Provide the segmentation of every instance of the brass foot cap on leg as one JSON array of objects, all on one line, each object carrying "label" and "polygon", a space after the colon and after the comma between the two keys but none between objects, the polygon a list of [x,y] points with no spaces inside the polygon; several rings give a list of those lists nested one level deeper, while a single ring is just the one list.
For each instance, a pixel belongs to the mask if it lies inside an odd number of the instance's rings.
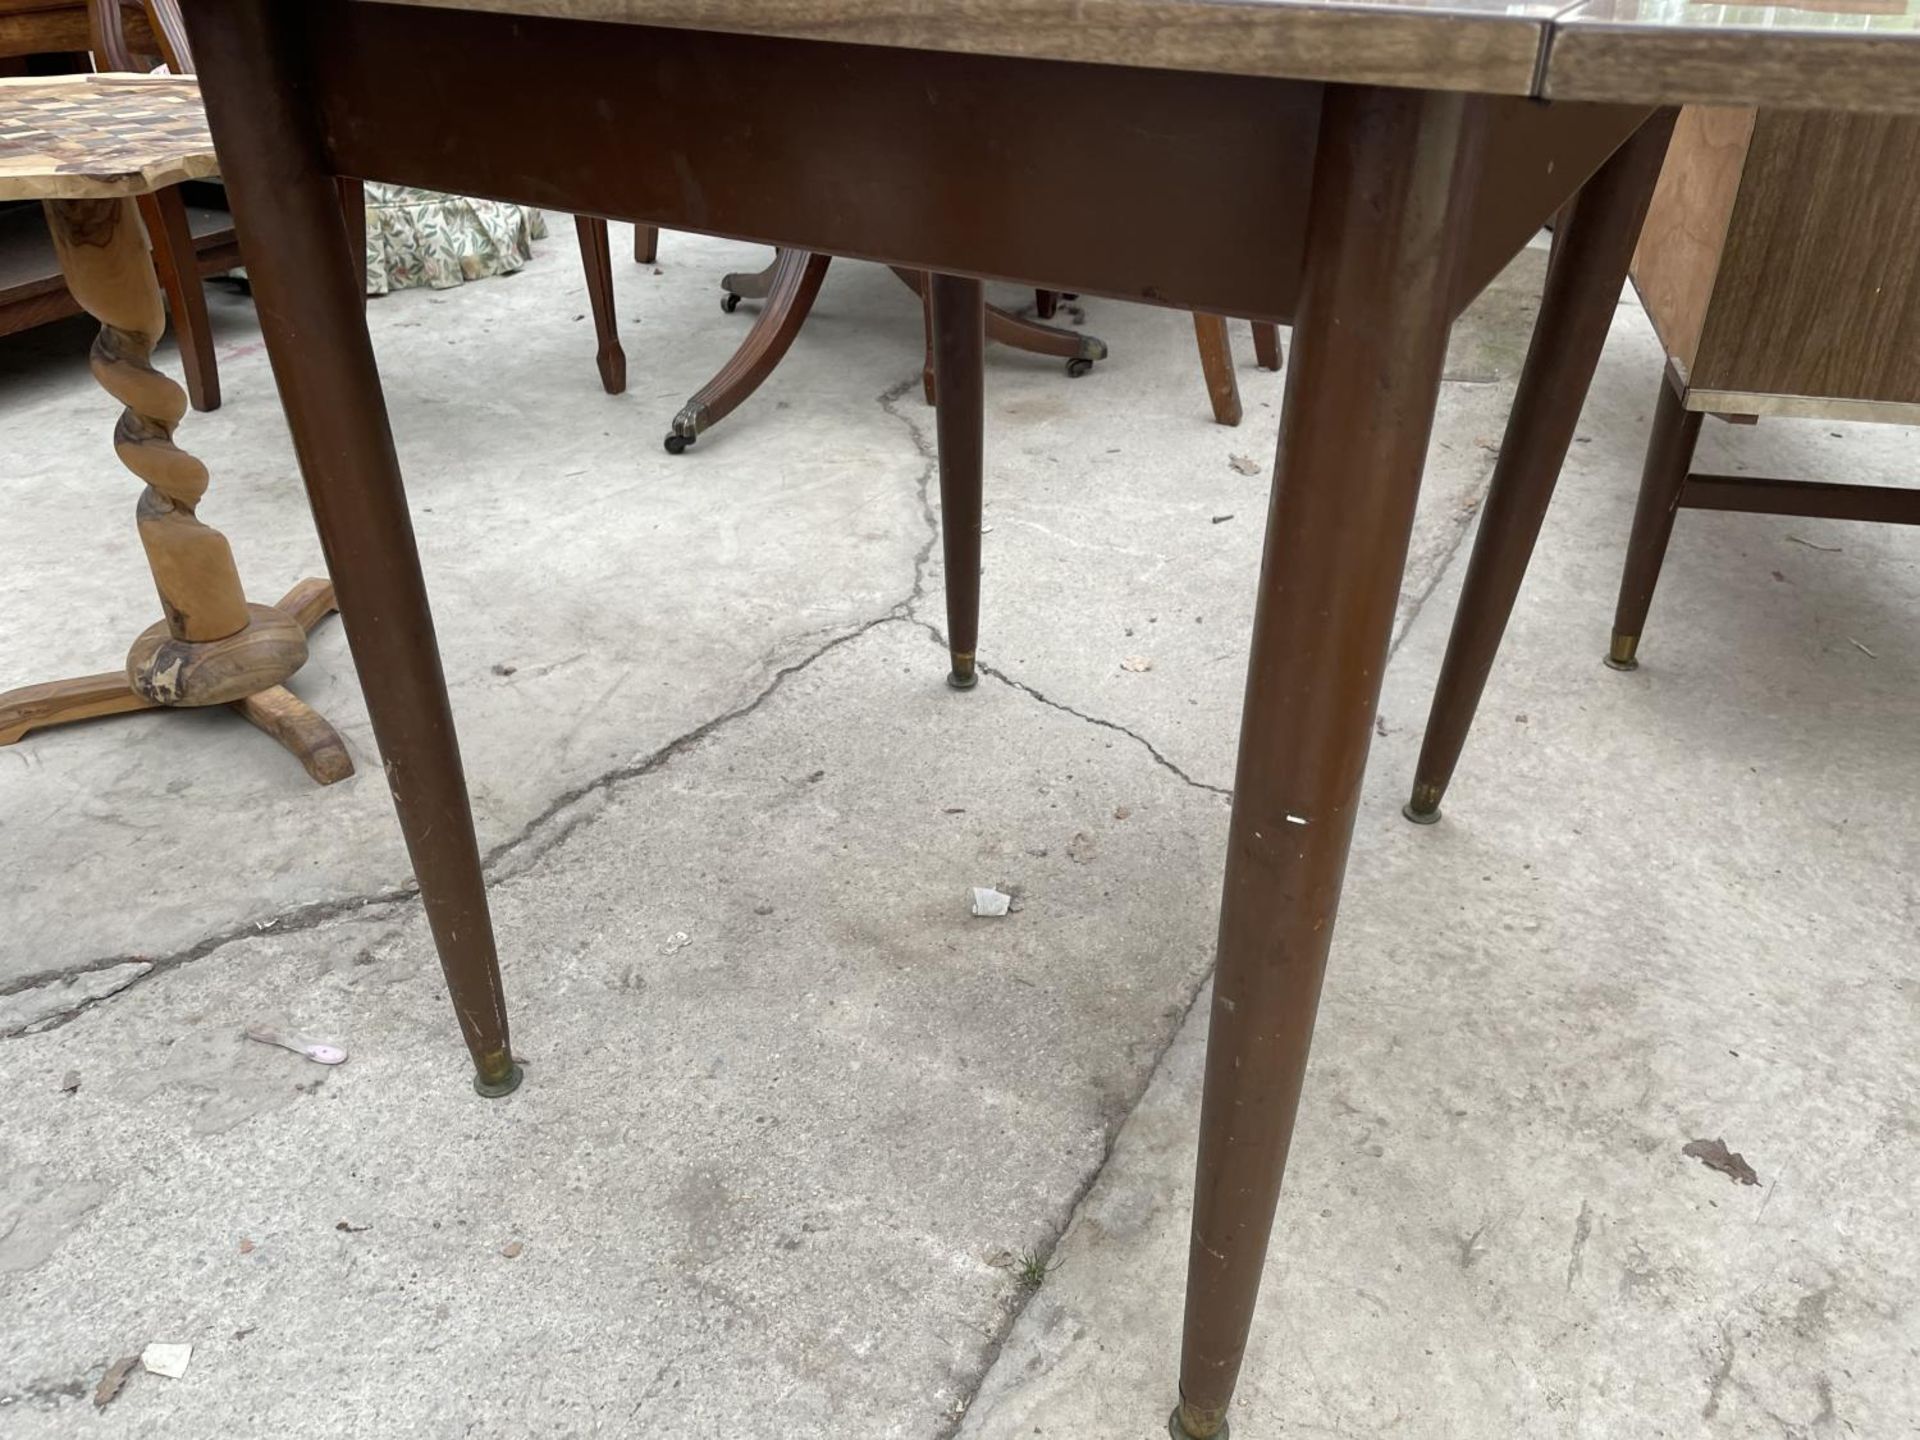
[{"label": "brass foot cap on leg", "polygon": [[1441,792],[1440,787],[1427,783],[1417,783],[1408,802],[1403,807],[1403,816],[1414,824],[1431,825],[1437,823],[1441,816],[1440,810]]},{"label": "brass foot cap on leg", "polygon": [[1171,1440],[1230,1440],[1230,1425],[1224,1418],[1219,1422],[1217,1428],[1201,1436],[1187,1429],[1181,1418],[1181,1407],[1176,1406],[1169,1419],[1168,1429]]},{"label": "brass foot cap on leg", "polygon": [[485,1098],[500,1098],[512,1093],[520,1087],[524,1077],[521,1066],[516,1062],[509,1062],[506,1070],[495,1079],[490,1079],[483,1073],[476,1070],[474,1081],[474,1088],[477,1094]]},{"label": "brass foot cap on leg", "polygon": [[1622,635],[1617,633],[1612,636],[1609,651],[1604,662],[1609,668],[1624,672],[1630,672],[1638,668],[1636,654],[1639,637],[1635,635]]},{"label": "brass foot cap on leg", "polygon": [[951,688],[958,690],[968,690],[974,688],[977,684],[974,655],[951,652],[952,667],[947,682]]}]

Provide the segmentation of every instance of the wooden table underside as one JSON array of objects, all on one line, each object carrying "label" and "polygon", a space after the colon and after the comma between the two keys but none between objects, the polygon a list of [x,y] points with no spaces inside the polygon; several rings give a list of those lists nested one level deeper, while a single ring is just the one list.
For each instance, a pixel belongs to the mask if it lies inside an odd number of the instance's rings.
[{"label": "wooden table underside", "polygon": [[[187,16],[242,241],[249,252],[267,340],[428,915],[483,1094],[507,1094],[519,1081],[462,771],[385,409],[332,200],[335,175],[395,181],[879,261],[947,276],[990,278],[1295,325],[1251,649],[1212,1006],[1176,1436],[1222,1436],[1259,1284],[1341,884],[1451,320],[1591,175],[1645,171],[1650,99],[1543,104],[1545,22],[1387,8],[1370,24],[1332,6],[1006,0],[846,9],[852,23],[825,40],[737,31],[810,23],[811,0],[581,0],[604,17],[670,19],[673,27],[341,1],[195,0]],[[977,284],[941,281],[933,301],[940,394],[966,396],[940,416],[943,455],[979,433]],[[1212,51],[1281,66],[1286,55],[1214,33],[1290,13],[1319,33],[1391,39],[1333,73],[1237,74]],[[1525,67],[1448,72],[1448,44],[1509,39],[1519,26],[1535,46]],[[1125,16],[1158,17],[1151,40],[1194,39],[1185,52],[1135,41],[1134,58],[1094,54]],[[888,26],[942,28],[956,42],[918,47]],[[1043,36],[1055,58],[1008,53],[1022,34]],[[1325,43],[1299,54],[1331,67],[1342,57]]]},{"label": "wooden table underside", "polygon": [[[330,162],[341,173],[591,213],[929,270],[1290,324],[1298,300],[1323,85],[1303,82],[856,46],[331,0],[301,7],[302,45],[316,80]],[[1486,116],[1486,178],[1452,296],[1457,315],[1648,111],[1646,106],[1544,105],[1523,96],[1477,99]],[[421,112],[445,116],[464,142],[449,148],[442,128],[407,123]],[[554,136],[567,136],[567,163],[554,164]]]}]

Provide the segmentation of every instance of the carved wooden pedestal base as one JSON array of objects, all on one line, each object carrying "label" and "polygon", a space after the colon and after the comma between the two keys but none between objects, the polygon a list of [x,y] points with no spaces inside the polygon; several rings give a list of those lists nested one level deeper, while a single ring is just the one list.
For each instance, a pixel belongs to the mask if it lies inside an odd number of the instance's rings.
[{"label": "carved wooden pedestal base", "polygon": [[[16,742],[32,731],[77,721],[160,708],[224,703],[288,749],[318,784],[330,784],[354,774],[354,765],[339,735],[321,715],[280,684],[292,670],[233,699],[160,701],[137,689],[128,675],[143,650],[153,652],[155,631],[165,637],[165,622],[139,637],[127,669],[24,687],[0,694],[0,746]],[[242,636],[288,630],[298,637],[300,661],[305,659],[304,636],[336,608],[331,582],[321,578],[301,580],[276,606],[249,605],[254,619]],[[257,686],[262,675],[241,660],[242,670]],[[237,646],[227,653],[241,658],[246,650]]]},{"label": "carved wooden pedestal base", "polygon": [[148,359],[164,325],[160,294],[133,198],[49,199],[45,207],[61,265],[74,297],[103,326],[90,355],[95,380],[126,407],[113,433],[114,448],[122,463],[147,484],[137,506],[138,527],[166,617],[134,640],[124,671],[32,686],[0,694],[0,744],[13,743],[32,730],[68,722],[153,708],[228,704],[291,751],[317,782],[328,785],[353,773],[353,764],[335,730],[281,684],[307,660],[306,633],[336,606],[329,581],[305,579],[275,607],[247,603],[226,538],[199,520],[195,508],[207,489],[207,470],[197,459],[173,446],[172,433],[188,407],[182,387],[153,369]]}]

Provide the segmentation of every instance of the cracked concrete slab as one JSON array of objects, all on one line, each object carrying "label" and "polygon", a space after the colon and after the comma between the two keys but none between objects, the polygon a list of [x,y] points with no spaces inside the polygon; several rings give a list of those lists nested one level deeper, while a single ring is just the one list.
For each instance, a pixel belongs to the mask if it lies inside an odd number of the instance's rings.
[{"label": "cracked concrete slab", "polygon": [[[571,247],[555,242],[522,277],[373,307],[449,659],[529,1085],[499,1105],[475,1101],[337,636],[323,630],[304,693],[346,720],[363,776],[317,792],[264,740],[211,715],[103,722],[0,752],[1,990],[70,1000],[0,1045],[0,1412],[21,1435],[674,1433],[1153,1436],[1169,1405],[1203,1006],[1182,1020],[1209,962],[1263,480],[1281,388],[1240,343],[1247,425],[1211,427],[1185,316],[1090,301],[1115,358],[1072,385],[1049,363],[993,352],[981,687],[945,691],[916,308],[884,273],[840,266],[795,356],[756,402],[677,462],[655,448],[669,415],[744,326],[713,311],[713,281],[752,251],[670,234],[663,271],[619,269],[632,395],[598,395]],[[1538,277],[1527,256],[1456,337],[1297,1160],[1236,1434],[1280,1433],[1891,1434],[1912,1409],[1911,1210],[1913,881],[1914,540],[1874,528],[1687,515],[1637,677],[1596,666],[1654,380],[1649,338],[1628,306],[1445,825],[1415,832],[1396,813]],[[67,518],[0,541],[0,589],[17,615],[54,585],[78,620],[0,636],[7,667],[97,669],[148,614],[122,475],[54,458],[101,403],[79,365],[47,368],[9,341],[0,383]],[[262,594],[314,563],[245,312],[221,306],[230,398],[210,504]],[[1709,428],[1705,464],[1900,479],[1912,431]],[[184,1380],[139,1375],[97,1416],[88,1397],[109,1366],[154,1340],[196,1344]],[[346,1044],[336,1072],[241,1037],[257,1021]],[[1737,1187],[1681,1150],[1723,1136],[1764,1182]],[[1018,898],[1004,919],[968,915],[975,884]],[[153,966],[110,996],[117,966]],[[1025,1264],[1053,1267],[1030,1301]]]},{"label": "cracked concrete slab", "polygon": [[[963,697],[946,690],[941,652],[920,627],[897,620],[824,653],[748,714],[609,791],[605,805],[526,872],[495,884],[492,898],[528,1084],[507,1102],[475,1102],[424,922],[412,903],[228,944],[52,1031],[0,1044],[0,1084],[12,1098],[2,1173],[28,1239],[0,1241],[0,1389],[15,1396],[9,1435],[115,1432],[445,1435],[617,1430],[625,1423],[740,1434],[938,1435],[967,1399],[1023,1289],[1004,1255],[1048,1248],[1187,1006],[1209,962],[1210,888],[1190,884],[1189,865],[1223,844],[1226,803],[1169,775],[1135,744],[991,682]],[[171,1385],[144,1376],[100,1419],[66,1390],[152,1339],[194,1343],[192,1371]],[[261,1021],[342,1043],[351,1059],[330,1070],[240,1036]],[[1004,920],[969,915],[969,886],[995,884],[1023,900]]]},{"label": "cracked concrete slab", "polygon": [[[1399,817],[1464,566],[1455,564],[1412,624],[1391,666],[1296,1138],[1233,1422],[1235,1435],[1891,1436],[1910,1433],[1920,1390],[1912,1173],[1920,1154],[1914,956],[1920,935],[1920,754],[1912,744],[1920,673],[1920,537],[1893,528],[1699,512],[1682,515],[1635,675],[1600,666],[1661,356],[1643,315],[1623,305],[1528,584],[1440,825],[1414,828]],[[1123,1132],[967,1417],[962,1440],[1161,1435],[1174,1396],[1207,1002],[1202,998]],[[1709,422],[1701,468],[1904,483],[1920,432],[1889,427],[1770,424],[1739,430]],[[1738,1185],[1685,1153],[1691,1140],[1723,1138],[1759,1171],[1758,1186]]]},{"label": "cracked concrete slab", "polygon": [[[795,354],[751,404],[678,460],[655,448],[673,409],[724,360],[745,321],[712,319],[714,277],[752,261],[753,248],[676,234],[661,267],[622,265],[616,274],[631,390],[613,399],[598,390],[572,247],[550,241],[521,274],[449,292],[400,291],[370,305],[484,851],[497,867],[523,864],[550,820],[680,735],[751,700],[782,667],[906,603],[929,624],[944,625],[928,495],[931,413],[918,399],[921,310],[876,266],[838,266]],[[1150,722],[1178,738],[1202,700],[1235,705],[1265,482],[1229,469],[1230,456],[1271,457],[1282,377],[1254,370],[1245,328],[1236,326],[1249,419],[1235,431],[1212,425],[1185,315],[1091,300],[1072,313],[1109,341],[1114,358],[1070,385],[1055,363],[994,348],[991,360],[983,662],[1030,685],[1036,656],[1053,668],[1052,699],[1138,733]],[[338,621],[328,621],[293,686],[342,730],[359,771],[340,786],[312,788],[266,738],[238,734],[225,711],[144,716],[46,732],[0,752],[10,802],[0,820],[0,865],[19,878],[0,949],[0,991],[133,960],[167,963],[221,935],[404,891],[410,875]],[[42,678],[104,668],[151,619],[152,594],[129,518],[137,485],[110,460],[107,413],[85,372],[85,324],[26,334],[0,352],[0,392],[18,415],[10,475],[36,495],[0,542],[0,594],[13,614],[85,616],[85,623],[19,624],[0,634],[0,675]],[[205,516],[228,533],[254,592],[270,597],[321,565],[250,306],[212,290],[226,404],[185,422],[180,437],[214,472]],[[1415,596],[1456,541],[1489,467],[1499,396],[1538,285],[1539,252],[1527,252],[1463,320],[1449,367],[1467,409],[1442,425],[1407,592]],[[1171,503],[1193,522],[1176,546],[1162,533],[1154,562],[1070,566],[1079,598],[1021,537],[1051,513],[1084,548],[1118,545]],[[1058,602],[1134,618],[1157,673],[1115,677],[1120,642],[1048,655],[1044,618]],[[1164,755],[1177,771],[1225,789],[1231,744],[1193,751],[1169,738]],[[1169,644],[1168,630],[1201,614],[1188,582],[1222,595],[1211,622]],[[193,826],[190,816],[253,814],[245,829]],[[1203,511],[1222,504],[1240,512],[1215,527]]]}]

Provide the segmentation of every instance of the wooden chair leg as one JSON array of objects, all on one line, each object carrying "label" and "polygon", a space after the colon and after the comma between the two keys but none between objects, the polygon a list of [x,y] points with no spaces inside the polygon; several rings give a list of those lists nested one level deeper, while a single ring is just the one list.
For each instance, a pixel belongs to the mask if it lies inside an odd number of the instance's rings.
[{"label": "wooden chair leg", "polygon": [[936,421],[941,508],[941,524],[951,666],[948,683],[956,689],[970,689],[978,682],[975,669],[980,589],[983,486],[984,288],[979,280],[935,274],[928,287],[934,369],[939,400]]},{"label": "wooden chair leg", "polygon": [[1246,1346],[1308,1056],[1310,1038],[1350,842],[1444,360],[1455,259],[1467,232],[1478,132],[1471,98],[1361,87],[1329,87],[1324,103],[1308,218],[1304,281],[1272,490],[1240,734],[1205,1070],[1178,1407],[1169,1429],[1188,1440],[1220,1437]]},{"label": "wooden chair leg", "polygon": [[218,374],[203,284],[199,272],[197,254],[179,187],[170,187],[138,196],[140,215],[148,233],[154,266],[164,293],[181,360],[187,391],[192,408],[203,412],[217,409],[221,402]]},{"label": "wooden chair leg", "polygon": [[659,230],[657,226],[636,223],[634,230],[634,258],[637,264],[654,264],[657,260],[658,254]]},{"label": "wooden chair leg", "polygon": [[336,183],[340,206],[349,242],[352,265],[363,306],[366,302],[368,270],[366,204],[365,184],[362,180],[338,176]]},{"label": "wooden chair leg", "polygon": [[1242,404],[1234,371],[1234,364],[1227,321],[1221,316],[1194,312],[1193,321],[1203,374],[1216,423],[1226,426],[1238,426],[1242,419]]},{"label": "wooden chair leg", "polygon": [[1275,323],[1255,321],[1252,325],[1257,365],[1260,369],[1278,372],[1282,367],[1282,357],[1279,336],[1279,328]]},{"label": "wooden chair leg", "polygon": [[1035,289],[1035,313],[1041,320],[1051,320],[1057,312],[1060,296],[1059,291]]},{"label": "wooden chair leg", "polygon": [[1623,572],[1606,664],[1617,670],[1637,669],[1637,650],[1666,553],[1703,419],[1702,413],[1685,409],[1681,394],[1669,377],[1662,375]]},{"label": "wooden chair leg", "polygon": [[281,383],[280,393],[381,755],[457,1018],[474,1063],[476,1088],[484,1095],[506,1095],[521,1081],[510,1047],[507,1013],[471,810],[418,554],[364,314],[356,295],[357,271],[341,242],[340,197],[327,172],[317,133],[298,113],[301,20],[287,7],[209,0],[190,8],[189,23],[242,246],[258,296],[263,337]]},{"label": "wooden chair leg", "polygon": [[615,309],[608,223],[599,217],[575,215],[575,223],[597,342],[596,360],[604,390],[610,395],[622,394],[626,386],[626,358],[619,340]]},{"label": "wooden chair leg", "polygon": [[779,363],[805,321],[830,264],[831,256],[799,250],[780,250],[777,255],[767,301],[744,340],[725,366],[687,402],[675,417],[664,445],[669,453],[680,454],[752,394]]},{"label": "wooden chair leg", "polygon": [[1428,720],[1411,796],[1402,813],[1417,823],[1435,823],[1490,673],[1606,339],[1627,269],[1661,169],[1673,123],[1673,111],[1656,114],[1590,178],[1575,201],[1562,210],[1536,324],[1481,518]]}]

